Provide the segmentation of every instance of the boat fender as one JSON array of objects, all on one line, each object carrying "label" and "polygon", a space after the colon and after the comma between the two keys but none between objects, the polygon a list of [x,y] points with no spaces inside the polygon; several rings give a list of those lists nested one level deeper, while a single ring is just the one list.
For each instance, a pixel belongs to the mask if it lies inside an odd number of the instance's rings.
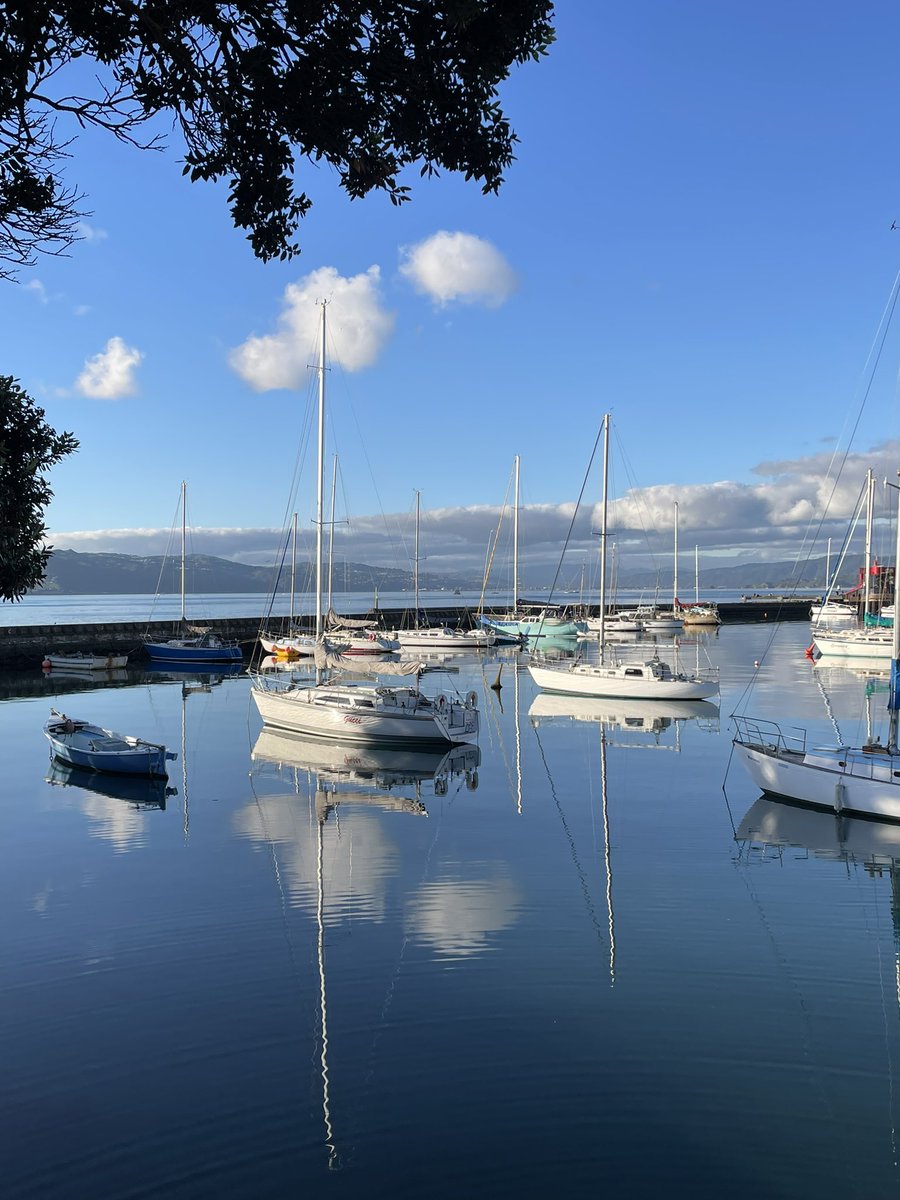
[{"label": "boat fender", "polygon": [[477,770],[466,774],[466,785],[468,790],[472,791],[477,790],[479,782]]},{"label": "boat fender", "polygon": [[50,658],[45,658],[42,662],[42,670],[52,670],[52,664],[49,659]]},{"label": "boat fender", "polygon": [[435,700],[435,705],[437,710],[440,714],[444,714],[447,710],[448,704],[447,697],[443,694],[439,694]]},{"label": "boat fender", "polygon": [[835,786],[834,805],[835,814],[840,815],[844,807],[844,785],[842,781],[838,781]]},{"label": "boat fender", "polygon": [[465,698],[465,707],[468,709],[476,708],[478,699],[476,691],[469,691]]}]

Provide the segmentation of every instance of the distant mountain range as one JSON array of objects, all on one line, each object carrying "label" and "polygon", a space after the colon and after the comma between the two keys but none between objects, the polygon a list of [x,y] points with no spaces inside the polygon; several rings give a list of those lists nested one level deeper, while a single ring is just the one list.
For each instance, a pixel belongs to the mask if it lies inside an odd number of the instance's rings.
[{"label": "distant mountain range", "polygon": [[[160,592],[176,594],[180,591],[180,560],[158,556],[147,557],[109,553],[85,553],[62,549],[52,554],[43,591],[64,594],[153,594]],[[792,560],[773,563],[745,562],[733,566],[703,567],[701,575],[702,588],[744,591],[791,588],[814,592],[822,591],[826,562],[824,557],[808,561],[800,573]],[[256,567],[220,558],[197,554],[187,556],[186,587],[192,593],[271,593],[277,575],[272,567]],[[412,572],[343,561],[335,568],[334,587],[336,591],[370,593],[412,590],[414,582]],[[619,573],[618,586],[622,589],[671,591],[673,575],[638,569]],[[481,589],[481,576],[422,574],[419,587],[424,591],[461,589],[470,593]],[[533,578],[522,578],[521,587],[525,591],[548,586],[549,580],[540,580],[535,572]],[[689,598],[693,590],[693,571],[680,577],[682,597]],[[298,573],[297,591],[309,591],[314,585],[308,570]],[[840,585],[850,587],[857,583],[856,568],[843,571]],[[282,570],[278,590],[285,593],[289,587],[289,570]]]},{"label": "distant mountain range", "polygon": [[[180,593],[181,560],[159,556],[145,557],[112,553],[85,553],[60,549],[51,555],[44,584],[40,591],[75,595]],[[186,589],[191,593],[271,593],[277,577],[279,592],[288,592],[290,585],[290,568],[283,570],[279,578],[273,567],[256,567],[212,556],[193,554],[186,557]],[[334,588],[338,591],[373,593],[376,588],[382,592],[412,589],[415,581],[411,572],[341,561],[334,569]],[[425,591],[471,585],[471,581],[420,573],[420,587]],[[314,584],[307,570],[297,573],[297,592],[310,590]]]}]

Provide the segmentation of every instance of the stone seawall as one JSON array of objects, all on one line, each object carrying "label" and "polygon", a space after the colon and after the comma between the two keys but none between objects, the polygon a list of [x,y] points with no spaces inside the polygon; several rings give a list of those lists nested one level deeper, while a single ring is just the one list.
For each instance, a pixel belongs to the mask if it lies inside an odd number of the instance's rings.
[{"label": "stone seawall", "polygon": [[[144,639],[163,640],[173,635],[173,623],[167,622],[128,622],[0,627],[0,666],[7,668],[32,668],[39,665],[47,653],[126,653],[137,662],[146,657],[143,650]],[[738,602],[720,603],[718,607],[723,624],[751,623],[809,619],[810,600],[773,597],[761,597]],[[263,617],[233,617],[207,620],[202,623],[225,638],[238,640],[243,648],[245,658],[249,659],[263,621]],[[470,609],[449,608],[429,611],[431,623],[469,628],[472,622]],[[382,610],[382,626],[389,629],[410,625],[410,613],[405,610]]]}]

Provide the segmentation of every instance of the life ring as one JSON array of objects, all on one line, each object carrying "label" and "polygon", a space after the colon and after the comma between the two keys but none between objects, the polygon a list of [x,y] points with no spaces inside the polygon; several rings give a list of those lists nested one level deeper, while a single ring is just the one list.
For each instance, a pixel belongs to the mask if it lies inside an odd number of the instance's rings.
[{"label": "life ring", "polygon": [[436,698],[435,703],[438,713],[442,715],[447,711],[448,703],[446,696],[440,693]]},{"label": "life ring", "polygon": [[473,709],[477,706],[478,698],[476,691],[469,691],[465,698],[465,707],[468,709]]}]

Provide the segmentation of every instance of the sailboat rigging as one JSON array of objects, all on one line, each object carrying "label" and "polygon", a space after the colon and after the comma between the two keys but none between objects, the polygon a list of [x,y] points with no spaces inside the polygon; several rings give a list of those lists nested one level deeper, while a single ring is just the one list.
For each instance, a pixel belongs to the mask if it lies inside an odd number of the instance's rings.
[{"label": "sailboat rigging", "polygon": [[[422,664],[412,664],[415,682],[409,686],[382,686],[333,679],[317,665],[315,682],[300,682],[270,674],[256,674],[250,693],[266,726],[311,736],[370,745],[446,745],[476,740],[479,727],[477,695],[470,691],[464,699],[443,694],[432,697],[421,692],[418,682]],[[323,610],[324,557],[323,550],[323,485],[325,434],[326,304],[321,305],[320,351],[319,356],[316,539],[316,638],[320,655],[325,653]]]},{"label": "sailboat rigging", "polygon": [[522,604],[519,599],[519,517],[520,457],[516,454],[514,462],[513,539],[513,602],[507,613],[498,615],[481,612],[479,622],[504,640],[520,640],[524,638],[575,638],[579,632],[579,624],[561,612],[548,609],[545,605],[532,605]]},{"label": "sailboat rigging", "polygon": [[190,625],[187,620],[185,579],[186,571],[186,535],[187,527],[186,504],[186,483],[182,480],[180,497],[181,519],[181,562],[180,585],[181,610],[178,636],[163,642],[144,640],[144,649],[151,660],[166,662],[239,662],[242,658],[241,646],[236,642],[224,640],[208,627]]},{"label": "sailboat rigging", "polygon": [[488,648],[494,645],[497,636],[491,630],[481,627],[469,630],[452,629],[444,625],[432,626],[420,623],[419,588],[420,539],[420,492],[416,489],[415,496],[414,584],[414,603],[415,623],[414,628],[394,631],[393,637],[399,642],[400,648],[424,648],[441,650],[472,649]]},{"label": "sailboat rigging", "polygon": [[[599,586],[598,662],[586,662],[578,659],[560,662],[539,662],[533,659],[529,664],[529,670],[536,684],[545,690],[579,695],[669,700],[676,699],[701,699],[717,694],[719,689],[718,678],[712,675],[688,674],[675,669],[657,656],[645,661],[608,659],[605,631],[606,611],[606,570],[608,502],[609,414],[605,414],[603,420],[603,472],[600,543],[601,559]],[[609,645],[610,656],[615,647]]]},{"label": "sailboat rigging", "polygon": [[[806,748],[806,731],[786,734],[777,722],[733,714],[736,732],[733,742],[736,752],[755,783],[766,793],[832,810],[839,815],[846,812],[900,820],[900,748],[898,744],[898,671],[900,667],[900,621],[896,621],[892,630],[888,741],[886,745],[868,736],[861,745]],[[898,512],[895,563],[900,563],[900,487],[885,480],[885,485],[898,491]]]}]

